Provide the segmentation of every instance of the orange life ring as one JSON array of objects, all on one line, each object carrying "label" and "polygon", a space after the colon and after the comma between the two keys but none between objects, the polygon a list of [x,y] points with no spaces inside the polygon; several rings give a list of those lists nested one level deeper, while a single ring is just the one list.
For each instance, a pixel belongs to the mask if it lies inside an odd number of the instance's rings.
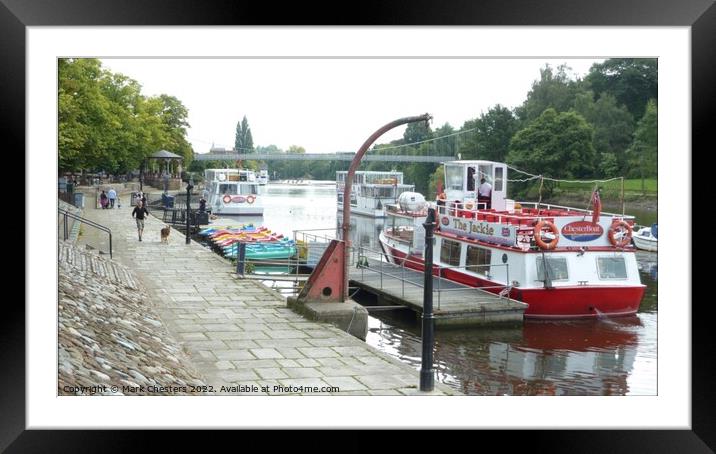
[{"label": "orange life ring", "polygon": [[231,196],[227,195],[225,195],[222,200],[223,200],[224,203],[227,204],[231,202]]},{"label": "orange life ring", "polygon": [[246,199],[246,201],[250,204],[254,203],[255,199],[256,198],[252,195],[249,195]]},{"label": "orange life ring", "polygon": [[[623,248],[630,244],[633,230],[631,226],[627,222],[623,220],[618,220],[620,221],[613,222],[608,232],[608,237],[609,241],[614,247]],[[620,240],[615,237],[617,231],[622,230],[622,228],[626,228],[626,234],[622,236]]]},{"label": "orange life ring", "polygon": [[[534,236],[536,244],[543,250],[550,250],[555,249],[559,241],[559,232],[556,226],[550,221],[542,220],[537,223],[534,228]],[[542,229],[546,227],[555,236],[554,240],[549,242],[545,242],[542,237]]]}]

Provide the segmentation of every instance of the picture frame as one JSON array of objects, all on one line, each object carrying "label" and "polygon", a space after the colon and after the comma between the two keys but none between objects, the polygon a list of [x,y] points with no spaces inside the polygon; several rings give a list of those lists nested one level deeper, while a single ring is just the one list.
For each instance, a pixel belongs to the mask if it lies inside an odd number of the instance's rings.
[{"label": "picture frame", "polygon": [[[716,76],[712,53],[716,46],[716,7],[713,2],[692,0],[665,5],[654,0],[603,3],[559,0],[542,6],[526,1],[515,1],[453,5],[449,7],[442,2],[414,2],[409,8],[403,3],[383,3],[356,8],[354,15],[335,14],[319,21],[310,16],[311,9],[294,5],[277,12],[269,6],[251,7],[250,14],[243,14],[238,5],[220,2],[176,2],[168,12],[157,3],[148,6],[142,2],[94,2],[91,7],[78,0],[57,1],[50,5],[34,1],[0,0],[0,43],[5,67],[0,73],[0,87],[4,108],[0,110],[10,143],[8,150],[25,150],[25,67],[26,27],[36,26],[203,25],[250,25],[294,23],[298,18],[312,25],[370,25],[487,26],[504,25],[531,26],[690,26],[692,30],[692,150],[706,146],[705,140],[714,109],[713,105]],[[628,450],[652,452],[709,452],[716,449],[716,415],[711,375],[714,364],[714,341],[708,326],[712,310],[708,304],[692,304],[692,430],[656,431],[616,431],[612,434],[595,434],[590,431],[519,431],[518,434],[535,446],[552,447],[552,452],[624,452]],[[78,452],[90,446],[103,451],[124,451],[140,443],[145,434],[122,431],[47,431],[25,430],[26,412],[25,377],[25,307],[17,304],[6,308],[0,337],[3,347],[0,353],[4,369],[0,394],[0,449],[9,452],[57,451]],[[497,431],[481,434],[481,443],[504,440],[506,434]],[[181,442],[188,435],[182,434],[174,437]],[[688,294],[693,296],[693,288],[689,285]]]}]

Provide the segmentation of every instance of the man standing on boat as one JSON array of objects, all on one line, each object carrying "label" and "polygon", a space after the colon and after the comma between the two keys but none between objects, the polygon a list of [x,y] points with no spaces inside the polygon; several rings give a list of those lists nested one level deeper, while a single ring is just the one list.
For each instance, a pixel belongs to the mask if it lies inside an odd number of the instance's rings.
[{"label": "man standing on boat", "polygon": [[485,206],[488,210],[491,206],[491,194],[492,186],[488,183],[487,183],[485,178],[483,177],[480,182],[481,183],[478,189],[478,203],[485,203]]}]

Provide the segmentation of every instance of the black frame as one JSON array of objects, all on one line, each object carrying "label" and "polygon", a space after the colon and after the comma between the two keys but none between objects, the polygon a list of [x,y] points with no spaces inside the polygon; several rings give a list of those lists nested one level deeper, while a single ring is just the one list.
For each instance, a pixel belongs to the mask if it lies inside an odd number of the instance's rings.
[{"label": "black frame", "polygon": [[[713,61],[716,47],[716,7],[711,0],[686,0],[667,2],[660,0],[555,0],[540,3],[532,0],[478,1],[364,1],[354,7],[327,8],[302,2],[283,2],[278,6],[269,2],[241,2],[228,0],[200,1],[179,0],[169,1],[129,0],[112,2],[105,0],[0,0],[0,51],[3,61],[0,71],[0,112],[6,153],[10,154],[25,149],[25,26],[70,25],[280,25],[301,22],[306,25],[467,25],[692,26],[692,148],[714,149],[710,140],[714,110],[716,74]],[[653,430],[600,432],[588,431],[520,431],[524,445],[553,452],[712,452],[716,447],[716,392],[710,372],[716,364],[716,344],[709,332],[710,297],[692,305],[692,430],[664,431]],[[17,452],[81,452],[133,450],[137,448],[137,433],[125,431],[25,431],[25,383],[24,310],[16,301],[6,300],[0,320],[0,365],[2,372],[0,394],[0,451]],[[482,432],[475,441],[482,447],[495,440],[503,448],[516,448],[514,435],[497,432]],[[426,438],[408,434],[395,438],[401,448],[425,447]],[[356,437],[369,435],[350,434],[342,437],[345,446],[355,446]],[[189,438],[184,433],[172,432],[171,437],[181,443]],[[142,440],[142,448],[156,448],[165,446]],[[449,443],[441,433],[427,438]],[[388,442],[383,438],[374,447],[386,448]],[[683,294],[692,296],[691,282]],[[279,438],[261,436],[263,440]]]}]

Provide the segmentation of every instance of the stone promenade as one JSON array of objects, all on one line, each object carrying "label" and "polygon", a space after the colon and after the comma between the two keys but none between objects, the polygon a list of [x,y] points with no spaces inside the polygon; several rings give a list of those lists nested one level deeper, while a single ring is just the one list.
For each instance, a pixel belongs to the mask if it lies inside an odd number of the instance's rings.
[{"label": "stone promenade", "polygon": [[[145,222],[143,241],[139,242],[129,203],[123,204],[121,209],[101,210],[88,203],[82,215],[110,228],[113,234],[113,258],[133,270],[149,293],[149,298],[169,333],[178,339],[194,367],[216,394],[295,395],[299,394],[372,395],[425,395],[418,390],[419,374],[417,370],[394,359],[330,324],[309,321],[287,308],[284,297],[257,282],[237,278],[230,263],[210,250],[194,242],[187,246],[181,232],[173,230],[166,245],[160,242],[160,230],[165,224],[152,216]],[[84,226],[79,241],[106,250],[106,234]],[[448,387],[436,383],[436,390],[429,395],[451,395],[457,393]],[[249,393],[230,387],[239,385],[259,390]],[[122,201],[129,201],[129,194],[122,194]],[[319,392],[305,392],[309,388]]]}]

